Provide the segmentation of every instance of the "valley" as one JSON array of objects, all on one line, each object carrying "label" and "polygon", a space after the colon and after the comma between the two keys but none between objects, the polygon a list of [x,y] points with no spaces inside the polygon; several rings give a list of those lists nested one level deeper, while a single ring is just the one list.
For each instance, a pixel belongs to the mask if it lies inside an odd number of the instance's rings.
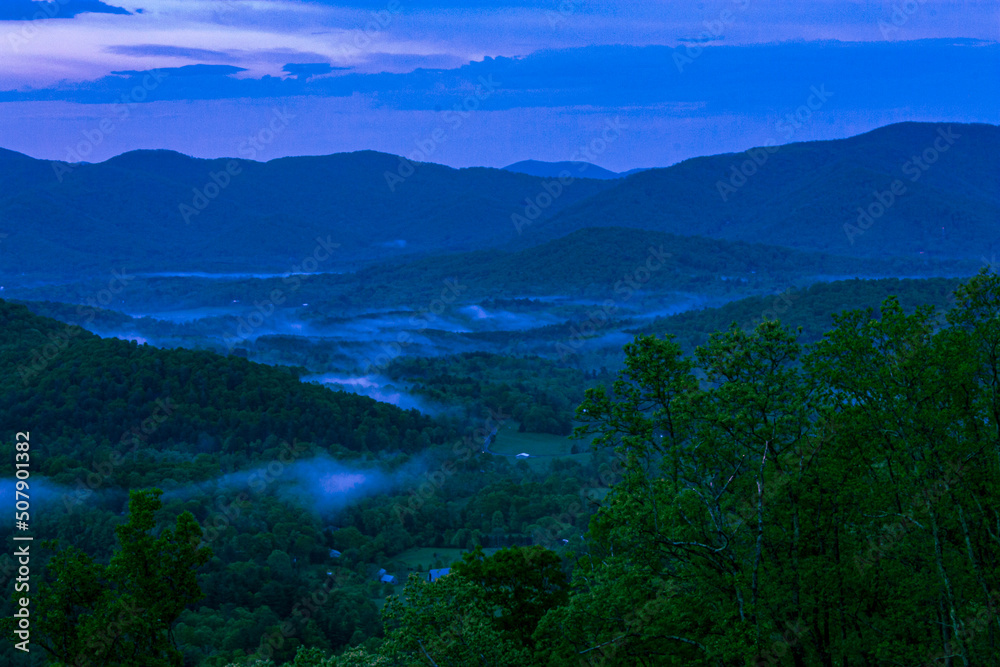
[{"label": "valley", "polygon": [[[376,190],[391,156],[369,152],[239,163],[241,176],[200,213],[195,229],[178,221],[174,203],[221,164],[163,151],[139,151],[75,169],[59,181],[41,177],[49,165],[19,154],[0,152],[0,218],[7,231],[0,257],[0,391],[4,424],[24,424],[45,448],[32,474],[39,532],[107,561],[136,489],[162,489],[157,521],[189,513],[202,535],[196,546],[212,550],[199,577],[203,598],[179,612],[173,633],[184,664],[224,667],[256,657],[290,665],[309,646],[333,654],[379,651],[407,640],[382,622],[435,589],[418,588],[435,571],[544,548],[567,576],[597,566],[633,587],[618,597],[606,582],[556,606],[536,634],[552,662],[573,656],[552,625],[572,617],[574,647],[602,634],[576,605],[628,605],[660,554],[648,521],[673,521],[698,549],[713,538],[713,520],[729,546],[749,541],[738,501],[753,496],[741,459],[766,428],[782,443],[771,485],[783,485],[784,466],[799,465],[829,409],[860,431],[874,427],[843,405],[812,406],[813,394],[867,396],[852,383],[874,348],[914,348],[893,361],[915,375],[906,391],[935,391],[906,354],[951,354],[949,309],[980,322],[955,290],[995,275],[994,253],[1000,250],[1000,128],[982,125],[947,126],[969,141],[954,143],[949,169],[934,169],[853,242],[844,234],[874,187],[896,172],[896,157],[920,150],[940,129],[934,124],[904,123],[846,140],[787,144],[732,202],[718,198],[716,183],[737,155],[706,156],[661,169],[575,180],[529,225],[517,226],[519,211],[551,178],[536,164],[527,172],[425,165],[392,196]],[[725,509],[698,510],[685,495],[715,490],[722,470],[743,489]],[[775,387],[777,404],[749,416],[762,387]],[[836,318],[868,308],[872,321],[851,328]],[[687,429],[720,451],[696,458]],[[657,497],[678,503],[672,518],[644,505]],[[329,600],[307,616],[302,601],[321,589]],[[810,472],[792,486],[827,485],[826,472]],[[15,563],[0,555],[0,580],[11,581]],[[851,531],[861,531],[866,507],[852,507]],[[624,571],[615,547],[641,554]],[[983,547],[981,567],[997,568],[996,550]],[[844,538],[843,548],[861,553],[862,537]],[[851,573],[842,580],[859,591],[868,585]],[[887,411],[894,389],[870,408]],[[31,265],[8,259],[31,250]],[[951,559],[964,558],[954,533]],[[824,379],[806,390],[807,372]],[[956,416],[973,407],[947,403]],[[826,554],[808,552],[819,569]],[[775,508],[776,523],[793,520]],[[788,546],[769,533],[774,550]],[[13,502],[5,485],[0,504]]]}]

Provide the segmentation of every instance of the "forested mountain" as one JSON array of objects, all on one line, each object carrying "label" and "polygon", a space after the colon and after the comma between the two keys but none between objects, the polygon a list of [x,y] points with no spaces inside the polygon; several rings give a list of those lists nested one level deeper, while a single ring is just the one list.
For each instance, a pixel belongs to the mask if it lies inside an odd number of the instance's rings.
[{"label": "forested mountain", "polygon": [[[560,237],[580,227],[613,225],[732,240],[742,240],[834,254],[873,257],[977,258],[1000,252],[1000,184],[995,176],[1000,170],[1000,128],[993,125],[910,123],[886,126],[849,139],[807,142],[753,149],[743,153],[694,158],[668,168],[641,172],[531,228],[531,239]],[[859,207],[871,217],[859,221]]]},{"label": "forested mountain", "polygon": [[[25,251],[48,258],[45,263],[29,266],[0,263],[2,273],[61,277],[123,264],[136,271],[290,271],[315,252],[318,237],[340,247],[324,249],[323,271],[337,271],[361,261],[404,254],[465,250],[504,243],[517,235],[509,216],[544,189],[540,178],[494,169],[454,169],[430,163],[412,163],[400,157],[369,151],[313,157],[282,158],[263,163],[246,160],[203,160],[163,150],[130,152],[98,164],[68,164],[35,160],[6,150],[0,164],[0,219],[4,223],[6,256]],[[546,209],[546,216],[607,186],[601,181],[580,179]]]},{"label": "forested mountain", "polygon": [[511,164],[503,168],[504,170],[519,173],[548,178],[557,178],[561,175],[569,175],[575,178],[579,177],[606,180],[621,178],[628,174],[613,172],[593,164],[585,162],[564,161],[560,162],[546,162],[535,160],[526,160]]},{"label": "forested mountain", "polygon": [[[766,661],[790,666],[962,664],[1000,667],[1000,541],[999,280],[994,252],[1000,201],[996,126],[906,123],[848,139],[703,158],[619,178],[559,180],[495,169],[451,169],[372,152],[258,162],[196,159],[166,151],[137,151],[97,164],[64,165],[0,151],[0,289],[0,421],[31,433],[32,529],[48,540],[33,552],[33,644],[54,664],[132,665],[141,653],[144,667],[300,667],[606,665],[741,667]],[[883,212],[855,230],[856,209],[884,199]],[[17,561],[0,554],[0,584],[16,576]],[[4,264],[27,246],[45,262]],[[757,166],[740,186],[728,180],[748,160]],[[219,193],[184,210],[212,182]],[[4,440],[0,451],[13,461],[15,442]],[[897,177],[906,189],[885,199]],[[14,503],[8,478],[0,501]],[[16,654],[4,644],[0,663]]]},{"label": "forested mountain", "polygon": [[[648,170],[617,180],[581,179],[565,181],[484,168],[454,169],[369,151],[317,157],[284,158],[265,163],[240,160],[200,160],[167,151],[134,151],[95,165],[48,162],[5,151],[0,162],[0,215],[6,235],[0,269],[8,281],[23,273],[40,280],[90,269],[104,273],[123,264],[134,271],[294,271],[321,249],[320,271],[339,271],[376,259],[492,248],[511,244],[520,248],[559,238],[582,228],[615,226],[796,248],[803,251],[871,258],[974,259],[1000,251],[995,222],[1000,214],[1000,186],[993,176],[1000,167],[1000,128],[989,125],[902,123],[843,140],[799,143],[689,160],[669,168]],[[11,258],[27,251],[48,261],[31,265],[13,264]],[[859,223],[859,208],[874,213]]]},{"label": "forested mountain", "polygon": [[[514,252],[490,251],[434,257],[391,266],[369,267],[350,277],[320,279],[328,284],[344,281],[357,284],[350,291],[374,300],[391,289],[402,296],[401,301],[421,299],[439,289],[443,280],[450,278],[468,286],[463,298],[502,297],[557,294],[570,297],[619,298],[625,288],[650,292],[691,291],[706,294],[729,292],[741,287],[759,288],[821,276],[883,276],[939,271],[972,273],[980,262],[948,262],[932,267],[919,258],[858,259],[798,251],[783,247],[743,241],[730,241],[617,227],[595,227],[578,230],[552,241]],[[423,287],[425,293],[403,294]]]},{"label": "forested mountain", "polygon": [[[414,452],[443,441],[451,434],[417,411],[406,412],[371,399],[300,382],[294,369],[256,364],[240,358],[182,349],[164,350],[112,338],[100,338],[81,329],[30,314],[26,307],[0,301],[0,405],[5,423],[31,423],[38,438],[46,440],[47,455],[40,460],[38,472],[53,476],[84,474],[89,461],[122,446],[147,450],[155,456],[166,449],[188,455],[224,452],[244,461],[275,454],[282,441],[303,441],[327,453],[341,455],[387,449]],[[154,422],[157,426],[148,433],[139,429]],[[128,466],[118,474],[129,475]]]},{"label": "forested mountain", "polygon": [[906,313],[911,313],[919,306],[932,306],[944,314],[954,303],[954,291],[964,280],[955,278],[907,279],[886,278],[879,280],[854,280],[816,283],[804,288],[789,287],[771,295],[750,297],[734,301],[715,308],[692,310],[656,319],[647,325],[634,329],[630,333],[659,336],[671,334],[688,353],[707,341],[712,332],[726,330],[733,322],[745,329],[751,329],[764,320],[778,320],[792,329],[800,329],[798,340],[803,343],[816,343],[829,330],[835,316],[847,310],[873,309],[878,317],[879,307],[886,298],[895,296]]}]

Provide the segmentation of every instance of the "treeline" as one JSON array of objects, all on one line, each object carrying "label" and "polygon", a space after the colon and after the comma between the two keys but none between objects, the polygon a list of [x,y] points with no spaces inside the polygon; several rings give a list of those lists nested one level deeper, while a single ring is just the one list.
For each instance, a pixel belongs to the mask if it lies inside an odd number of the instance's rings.
[{"label": "treeline", "polygon": [[631,332],[659,336],[665,334],[673,335],[679,344],[688,352],[706,343],[712,332],[724,331],[734,322],[744,329],[751,329],[762,321],[779,319],[783,324],[793,329],[802,328],[798,340],[802,343],[818,342],[831,327],[833,315],[844,311],[871,307],[877,310],[886,297],[895,296],[907,313],[922,305],[933,306],[943,314],[954,304],[954,291],[964,280],[956,278],[898,279],[885,278],[874,280],[859,279],[817,283],[801,289],[790,284],[770,295],[748,297],[718,307],[693,310],[658,319]]},{"label": "treeline", "polygon": [[480,417],[485,417],[489,409],[500,410],[519,422],[520,431],[569,435],[572,431],[573,411],[583,398],[585,389],[597,382],[597,374],[559,365],[553,361],[535,356],[514,357],[477,352],[442,357],[398,357],[383,371],[389,378],[409,383],[411,392],[450,406],[465,406],[469,412],[478,412]]}]

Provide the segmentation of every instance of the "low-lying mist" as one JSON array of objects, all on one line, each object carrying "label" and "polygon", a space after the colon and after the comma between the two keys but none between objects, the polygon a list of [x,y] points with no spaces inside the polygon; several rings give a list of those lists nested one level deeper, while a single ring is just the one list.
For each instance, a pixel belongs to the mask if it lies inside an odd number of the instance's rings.
[{"label": "low-lying mist", "polygon": [[[209,514],[215,512],[220,498],[235,499],[242,496],[250,501],[270,494],[284,503],[301,506],[325,519],[335,516],[339,511],[368,497],[404,489],[431,467],[418,458],[392,469],[385,464],[345,462],[321,455],[286,463],[276,461],[247,470],[228,474],[199,483],[179,484],[166,479],[161,482],[164,503],[193,501],[202,502]],[[39,510],[48,513],[79,511],[83,508],[107,510],[124,516],[129,495],[122,489],[110,486],[92,492],[83,485],[75,487],[59,484],[36,474],[28,480],[29,510],[33,524]],[[0,505],[15,508],[15,478],[0,479]],[[9,521],[0,533],[7,533],[14,527]]]},{"label": "low-lying mist", "polygon": [[404,410],[415,409],[426,414],[436,415],[445,410],[445,406],[431,402],[407,392],[405,388],[400,389],[387,378],[377,375],[355,376],[348,376],[330,373],[303,377],[301,381],[320,383],[331,388],[369,397],[380,402],[391,404]]}]

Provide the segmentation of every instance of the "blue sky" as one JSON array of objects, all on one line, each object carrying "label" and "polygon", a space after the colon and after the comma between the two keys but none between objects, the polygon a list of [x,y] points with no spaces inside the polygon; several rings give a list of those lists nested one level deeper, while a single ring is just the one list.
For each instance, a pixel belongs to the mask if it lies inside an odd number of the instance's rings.
[{"label": "blue sky", "polygon": [[[157,0],[134,2],[0,0],[0,146],[41,158],[98,161],[135,148],[167,148],[202,157],[245,156],[249,140],[256,159],[374,149],[456,166],[501,166],[522,159],[567,160],[585,153],[596,163],[614,170],[666,165],[691,156],[740,150],[759,144],[843,137],[902,120],[1000,123],[1000,3],[989,2],[813,0],[809,2],[738,0],[695,2],[451,1]],[[611,124],[618,128],[611,141],[597,141]]]}]

